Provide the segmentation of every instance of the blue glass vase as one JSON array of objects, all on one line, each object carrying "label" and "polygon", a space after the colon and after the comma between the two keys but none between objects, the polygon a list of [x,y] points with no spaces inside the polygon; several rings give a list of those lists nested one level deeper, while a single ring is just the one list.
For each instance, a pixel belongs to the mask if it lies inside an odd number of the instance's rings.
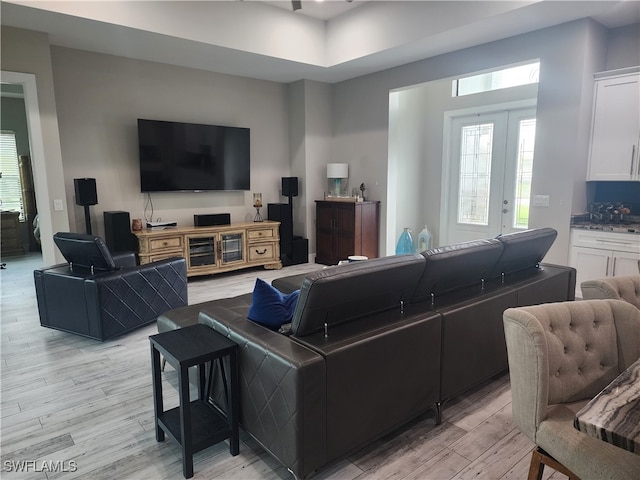
[{"label": "blue glass vase", "polygon": [[413,239],[409,228],[404,228],[404,229],[398,240],[396,247],[396,255],[403,254],[410,254],[415,253],[415,249]]}]

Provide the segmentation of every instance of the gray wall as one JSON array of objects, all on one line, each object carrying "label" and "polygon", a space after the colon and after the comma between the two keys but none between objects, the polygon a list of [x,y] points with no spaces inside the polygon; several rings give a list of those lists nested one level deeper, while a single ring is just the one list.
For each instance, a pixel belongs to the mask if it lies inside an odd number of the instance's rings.
[{"label": "gray wall", "polygon": [[[383,218],[381,251],[391,251],[385,241],[386,207],[394,203],[387,198],[386,188],[389,120],[389,94],[391,90],[440,79],[453,77],[537,58],[541,59],[541,72],[538,90],[538,121],[533,193],[551,195],[551,207],[532,207],[530,227],[550,226],[558,230],[559,236],[547,258],[550,262],[566,263],[568,259],[569,224],[573,201],[574,179],[581,178],[583,184],[586,177],[587,147],[593,86],[592,73],[605,67],[606,29],[591,20],[582,20],[436,57],[334,85],[333,109],[334,139],[334,156],[349,159],[353,175],[371,186],[371,197],[382,200]],[[420,200],[421,205],[437,205],[440,197],[427,190],[427,197]],[[439,169],[438,165],[427,164],[427,170]],[[418,199],[414,198],[410,205],[418,205]],[[397,209],[407,208],[404,202]],[[429,162],[441,161],[429,158]]]},{"label": "gray wall", "polygon": [[0,100],[0,125],[3,130],[12,130],[15,134],[16,144],[18,156],[23,155],[30,155],[29,141],[25,105],[23,98],[1,97]]},{"label": "gray wall", "polygon": [[[97,178],[100,204],[91,209],[97,233],[102,233],[102,210],[127,210],[135,217],[143,217],[145,197],[139,192],[135,119],[141,117],[247,126],[252,129],[252,191],[262,191],[264,203],[280,202],[280,176],[300,175],[303,197],[299,198],[295,224],[314,241],[314,200],[323,196],[326,162],[349,162],[351,185],[366,184],[368,198],[382,201],[381,252],[387,251],[387,209],[389,205],[387,180],[390,139],[390,91],[536,58],[543,60],[538,95],[538,129],[534,193],[551,195],[551,207],[534,209],[530,226],[554,226],[561,234],[547,260],[566,263],[570,213],[583,209],[589,124],[591,114],[592,72],[638,64],[638,25],[610,31],[587,19],[444,55],[332,85],[303,81],[287,85],[115,57],[50,46],[46,34],[2,27],[2,69],[35,74],[46,159],[35,159],[36,190],[47,191],[39,211],[46,212],[43,237],[64,229],[83,230],[82,209],[74,206],[72,178],[88,176]],[[173,194],[153,195],[154,216],[190,224],[193,213],[229,211],[234,222],[253,218],[250,192],[236,193]],[[414,190],[426,197],[396,206],[395,211],[408,211],[412,205],[425,205],[430,214],[424,217],[431,226],[430,215],[437,215],[440,201],[435,189],[424,189],[419,182]],[[427,161],[423,169],[427,187],[438,175],[440,158],[432,152],[432,143],[423,147]],[[437,136],[441,126],[427,118],[418,120]],[[61,198],[71,211],[53,211],[52,201]],[[56,254],[52,244],[45,249],[45,263],[52,263]],[[427,109],[433,99],[425,98]],[[388,234],[395,241],[396,232]]]},{"label": "gray wall", "polygon": [[[140,192],[138,157],[137,118],[245,127],[251,128],[251,192],[152,193],[153,219],[175,220],[182,226],[193,225],[193,214],[229,212],[232,222],[253,221],[252,192],[262,192],[264,204],[282,201],[279,192],[281,176],[289,176],[289,132],[286,86],[282,84],[227,75],[52,46],[53,71],[65,173],[64,178],[68,205],[75,205],[73,179],[81,177],[96,178],[99,205],[91,207],[93,233],[103,234],[103,211],[123,210],[130,212],[132,218],[145,218],[146,195]],[[84,231],[84,209],[76,205],[70,213],[70,223],[75,231]],[[146,216],[151,217],[150,208],[146,208]],[[261,213],[266,217],[266,207]]]},{"label": "gray wall", "polygon": [[[38,98],[26,98],[27,105],[37,105],[40,120],[41,138],[31,140],[42,143],[44,152],[41,159],[32,148],[32,162],[42,241],[43,260],[44,264],[52,264],[62,260],[62,256],[54,247],[52,236],[55,231],[69,231],[69,219],[64,203],[65,193],[62,158],[51,61],[48,38],[46,34],[3,26],[1,30],[1,71],[28,73],[34,75]],[[63,200],[63,210],[57,211],[53,208],[53,199]]]}]

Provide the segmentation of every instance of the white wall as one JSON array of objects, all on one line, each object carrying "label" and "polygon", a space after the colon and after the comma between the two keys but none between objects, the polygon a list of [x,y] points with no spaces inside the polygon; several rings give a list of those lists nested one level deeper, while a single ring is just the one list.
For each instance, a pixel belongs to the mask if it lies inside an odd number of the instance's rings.
[{"label": "white wall", "polygon": [[233,76],[52,46],[53,73],[57,104],[67,202],[74,209],[69,213],[72,231],[84,231],[84,209],[75,205],[73,179],[87,177],[97,179],[98,205],[90,207],[93,233],[101,236],[104,231],[102,211],[122,210],[130,212],[132,218],[145,218],[146,195],[140,192],[137,129],[137,118],[245,127],[251,128],[251,191],[247,192],[152,193],[153,219],[176,220],[179,225],[193,225],[193,214],[230,212],[232,222],[251,221],[255,215],[251,192],[262,192],[264,204],[282,201],[279,193],[281,176],[289,176],[290,166],[288,144],[289,140],[286,86],[282,84]]}]

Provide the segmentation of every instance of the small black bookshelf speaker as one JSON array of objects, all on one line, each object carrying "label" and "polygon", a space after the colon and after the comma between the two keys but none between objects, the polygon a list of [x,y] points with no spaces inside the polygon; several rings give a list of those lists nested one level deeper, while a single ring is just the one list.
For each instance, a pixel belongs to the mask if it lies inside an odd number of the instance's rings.
[{"label": "small black bookshelf speaker", "polygon": [[194,226],[206,226],[229,225],[230,223],[230,213],[220,213],[218,214],[194,214]]},{"label": "small black bookshelf speaker", "polygon": [[288,197],[293,197],[298,196],[298,177],[282,177],[282,195]]},{"label": "small black bookshelf speaker", "polygon": [[96,205],[98,202],[97,197],[96,180],[93,178],[74,178],[75,200],[76,204],[83,206]]}]

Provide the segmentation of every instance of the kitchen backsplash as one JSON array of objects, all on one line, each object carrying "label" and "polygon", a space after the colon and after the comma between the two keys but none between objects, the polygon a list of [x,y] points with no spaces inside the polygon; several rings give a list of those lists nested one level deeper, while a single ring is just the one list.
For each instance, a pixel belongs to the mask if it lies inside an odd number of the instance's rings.
[{"label": "kitchen backsplash", "polygon": [[627,182],[587,182],[587,204],[591,205],[595,203],[619,203],[630,209],[632,215],[640,215],[640,182]]}]

